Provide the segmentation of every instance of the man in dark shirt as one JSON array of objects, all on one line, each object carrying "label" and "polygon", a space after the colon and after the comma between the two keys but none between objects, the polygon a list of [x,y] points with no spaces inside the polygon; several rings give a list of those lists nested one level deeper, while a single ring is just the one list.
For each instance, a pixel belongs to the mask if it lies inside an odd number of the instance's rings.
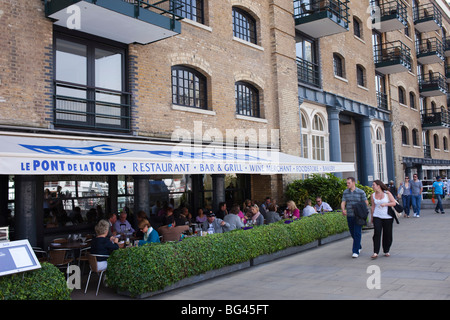
[{"label": "man in dark shirt", "polygon": [[356,221],[353,206],[359,202],[364,201],[368,207],[368,201],[366,195],[364,191],[356,187],[356,182],[354,177],[348,177],[347,180],[347,188],[344,192],[341,204],[342,214],[347,217],[348,227],[349,225],[349,230],[353,239],[352,255],[353,259],[358,257],[361,249],[361,240],[362,226],[357,224]]}]

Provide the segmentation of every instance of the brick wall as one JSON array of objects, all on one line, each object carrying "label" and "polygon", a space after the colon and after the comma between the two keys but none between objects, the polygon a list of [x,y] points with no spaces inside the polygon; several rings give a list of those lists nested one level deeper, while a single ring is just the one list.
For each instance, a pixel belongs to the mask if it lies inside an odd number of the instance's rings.
[{"label": "brick wall", "polygon": [[52,98],[52,22],[45,18],[43,2],[38,0],[27,1],[25,6],[22,1],[7,0],[1,0],[0,6],[0,125],[26,126],[46,128],[50,125]]}]

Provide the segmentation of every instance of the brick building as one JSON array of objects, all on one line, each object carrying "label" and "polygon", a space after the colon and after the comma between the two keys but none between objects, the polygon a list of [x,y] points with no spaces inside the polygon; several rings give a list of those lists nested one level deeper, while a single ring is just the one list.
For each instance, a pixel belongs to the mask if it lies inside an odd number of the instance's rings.
[{"label": "brick building", "polygon": [[352,173],[364,184],[369,185],[375,178],[384,181],[395,180],[397,184],[407,175],[417,172],[420,178],[431,179],[437,175],[448,176],[450,160],[449,149],[449,111],[447,103],[448,80],[446,47],[449,24],[449,5],[444,1],[372,1],[294,1],[297,36],[297,60],[299,71],[299,96],[302,114],[303,155],[318,159],[356,162],[356,171]]},{"label": "brick building", "polygon": [[[112,156],[125,156],[131,152],[163,156],[161,149],[181,140],[186,145],[201,148],[206,145],[279,150],[285,155],[300,156],[300,137],[295,37],[292,0],[268,1],[235,0],[227,1],[148,1],[114,0],[102,1],[35,0],[31,1],[1,1],[0,6],[0,115],[1,139],[5,147],[1,154],[4,167],[0,185],[2,225],[9,223],[9,211],[14,217],[16,238],[28,238],[32,244],[46,245],[47,240],[57,236],[92,229],[90,222],[98,218],[92,208],[97,208],[105,214],[128,207],[135,212],[142,210],[148,213],[155,209],[157,200],[163,202],[173,199],[175,206],[188,202],[192,214],[202,207],[217,209],[220,201],[241,203],[248,198],[261,201],[268,195],[283,202],[283,185],[298,175],[282,175],[283,165],[270,174],[253,174],[238,164],[223,174],[195,170],[178,174],[158,174],[158,170],[185,168],[184,164],[134,163],[131,155],[122,162],[107,161]],[[64,215],[49,207],[45,192],[48,188],[53,207],[59,204]],[[85,222],[74,222],[73,214],[78,206]],[[5,144],[19,146],[18,151],[8,150]]]},{"label": "brick building", "polygon": [[[338,175],[354,175],[367,186],[376,178],[399,180],[412,171],[426,174],[428,169],[449,167],[448,141],[449,137],[445,76],[444,51],[435,54],[440,60],[434,63],[433,47],[445,49],[449,7],[442,1],[406,1],[276,0],[272,1],[234,0],[221,1],[197,0],[136,1],[132,0],[43,0],[21,1],[5,0],[0,3],[0,136],[5,145],[26,146],[27,154],[21,149],[2,150],[0,164],[14,168],[13,159],[18,158],[15,173],[2,172],[0,186],[1,226],[8,218],[8,208],[14,215],[16,236],[43,245],[47,240],[62,234],[82,232],[93,225],[74,223],[70,213],[79,206],[86,221],[95,207],[105,212],[116,212],[124,207],[150,212],[157,201],[175,200],[175,204],[188,203],[193,214],[200,207],[217,208],[219,202],[239,203],[248,198],[261,201],[268,195],[283,203],[284,185],[308,171],[287,172],[282,165],[275,171],[254,173],[233,165],[228,173],[190,171],[164,172],[155,170],[151,162],[130,163],[145,153],[161,157],[163,148],[180,141],[193,147],[225,146],[279,150],[283,158],[296,156],[315,167],[317,161],[333,161]],[[66,221],[56,221],[46,206],[45,188],[55,197],[63,197]],[[418,63],[421,53],[420,39],[426,42],[423,62]],[[436,19],[438,28],[428,30]],[[434,88],[435,80],[445,88]],[[419,24],[421,20],[427,25],[422,30]],[[160,168],[170,168],[165,161]],[[438,71],[444,78],[434,77]]]}]

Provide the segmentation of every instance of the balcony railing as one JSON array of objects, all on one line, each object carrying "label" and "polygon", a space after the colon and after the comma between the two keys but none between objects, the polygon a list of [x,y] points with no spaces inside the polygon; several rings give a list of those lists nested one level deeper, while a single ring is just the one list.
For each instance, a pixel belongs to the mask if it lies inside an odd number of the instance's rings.
[{"label": "balcony railing", "polygon": [[304,83],[312,85],[318,87],[320,87],[320,81],[319,66],[316,64],[303,59],[297,57],[296,62],[297,60],[297,63],[298,81]]},{"label": "balcony railing", "polygon": [[432,129],[446,129],[450,128],[450,116],[449,112],[445,110],[441,110],[441,112],[425,113],[422,114],[422,126],[423,128]]},{"label": "balcony railing", "polygon": [[294,0],[294,16],[296,29],[312,37],[317,38],[348,31],[349,27],[349,8],[348,6],[349,0],[312,0],[308,1],[302,0]]},{"label": "balcony railing", "polygon": [[445,59],[444,52],[444,47],[442,42],[436,37],[429,38],[416,41],[416,51],[418,63],[425,64],[441,63]]},{"label": "balcony railing", "polygon": [[420,5],[416,7],[413,13],[413,17],[415,29],[420,32],[426,32],[438,30],[442,27],[442,15],[440,11],[436,5],[432,3],[428,3],[426,4]]},{"label": "balcony railing", "polygon": [[423,145],[424,154],[424,158],[431,159],[431,146],[429,145]]},{"label": "balcony railing", "polygon": [[[167,38],[180,33],[181,29],[180,17],[176,13],[179,9],[181,5],[180,0],[60,0],[44,0],[46,16],[52,19],[56,25],[76,30],[108,39],[124,43],[139,43],[144,44]],[[77,6],[78,10],[73,9],[67,10],[72,6]]]},{"label": "balcony railing", "polygon": [[446,57],[450,56],[450,37],[447,37],[443,39],[444,53]]},{"label": "balcony railing", "polygon": [[88,128],[98,130],[116,131],[127,132],[130,130],[131,94],[127,92],[118,91],[95,87],[91,87],[83,85],[60,81],[55,81],[56,94],[54,98],[54,122],[55,126],[83,128]]},{"label": "balcony railing", "polygon": [[430,74],[426,74],[418,77],[419,85],[419,91],[422,96],[432,96],[447,95],[447,88],[445,78],[440,72],[435,72]]},{"label": "balcony railing", "polygon": [[386,74],[390,74],[407,71],[411,71],[411,49],[398,39],[397,41],[387,42],[382,44],[375,47],[374,54],[375,66],[377,71]]},{"label": "balcony railing", "polygon": [[373,0],[371,1],[372,11],[372,26],[380,32],[387,32],[395,30],[404,29],[407,25],[407,6],[400,0],[388,1],[381,3],[377,3]]},{"label": "balcony railing", "polygon": [[387,94],[386,94],[382,92],[377,91],[376,93],[377,97],[377,107],[384,110],[388,110],[388,101]]}]

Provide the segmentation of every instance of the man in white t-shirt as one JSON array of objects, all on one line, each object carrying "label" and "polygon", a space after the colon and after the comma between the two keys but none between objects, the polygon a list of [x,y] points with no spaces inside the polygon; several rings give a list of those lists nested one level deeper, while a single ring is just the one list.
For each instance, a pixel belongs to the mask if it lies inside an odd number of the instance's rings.
[{"label": "man in white t-shirt", "polygon": [[322,201],[321,197],[317,197],[316,200],[316,205],[314,206],[315,210],[319,213],[328,212],[334,211],[333,210],[329,204],[325,202]]}]

